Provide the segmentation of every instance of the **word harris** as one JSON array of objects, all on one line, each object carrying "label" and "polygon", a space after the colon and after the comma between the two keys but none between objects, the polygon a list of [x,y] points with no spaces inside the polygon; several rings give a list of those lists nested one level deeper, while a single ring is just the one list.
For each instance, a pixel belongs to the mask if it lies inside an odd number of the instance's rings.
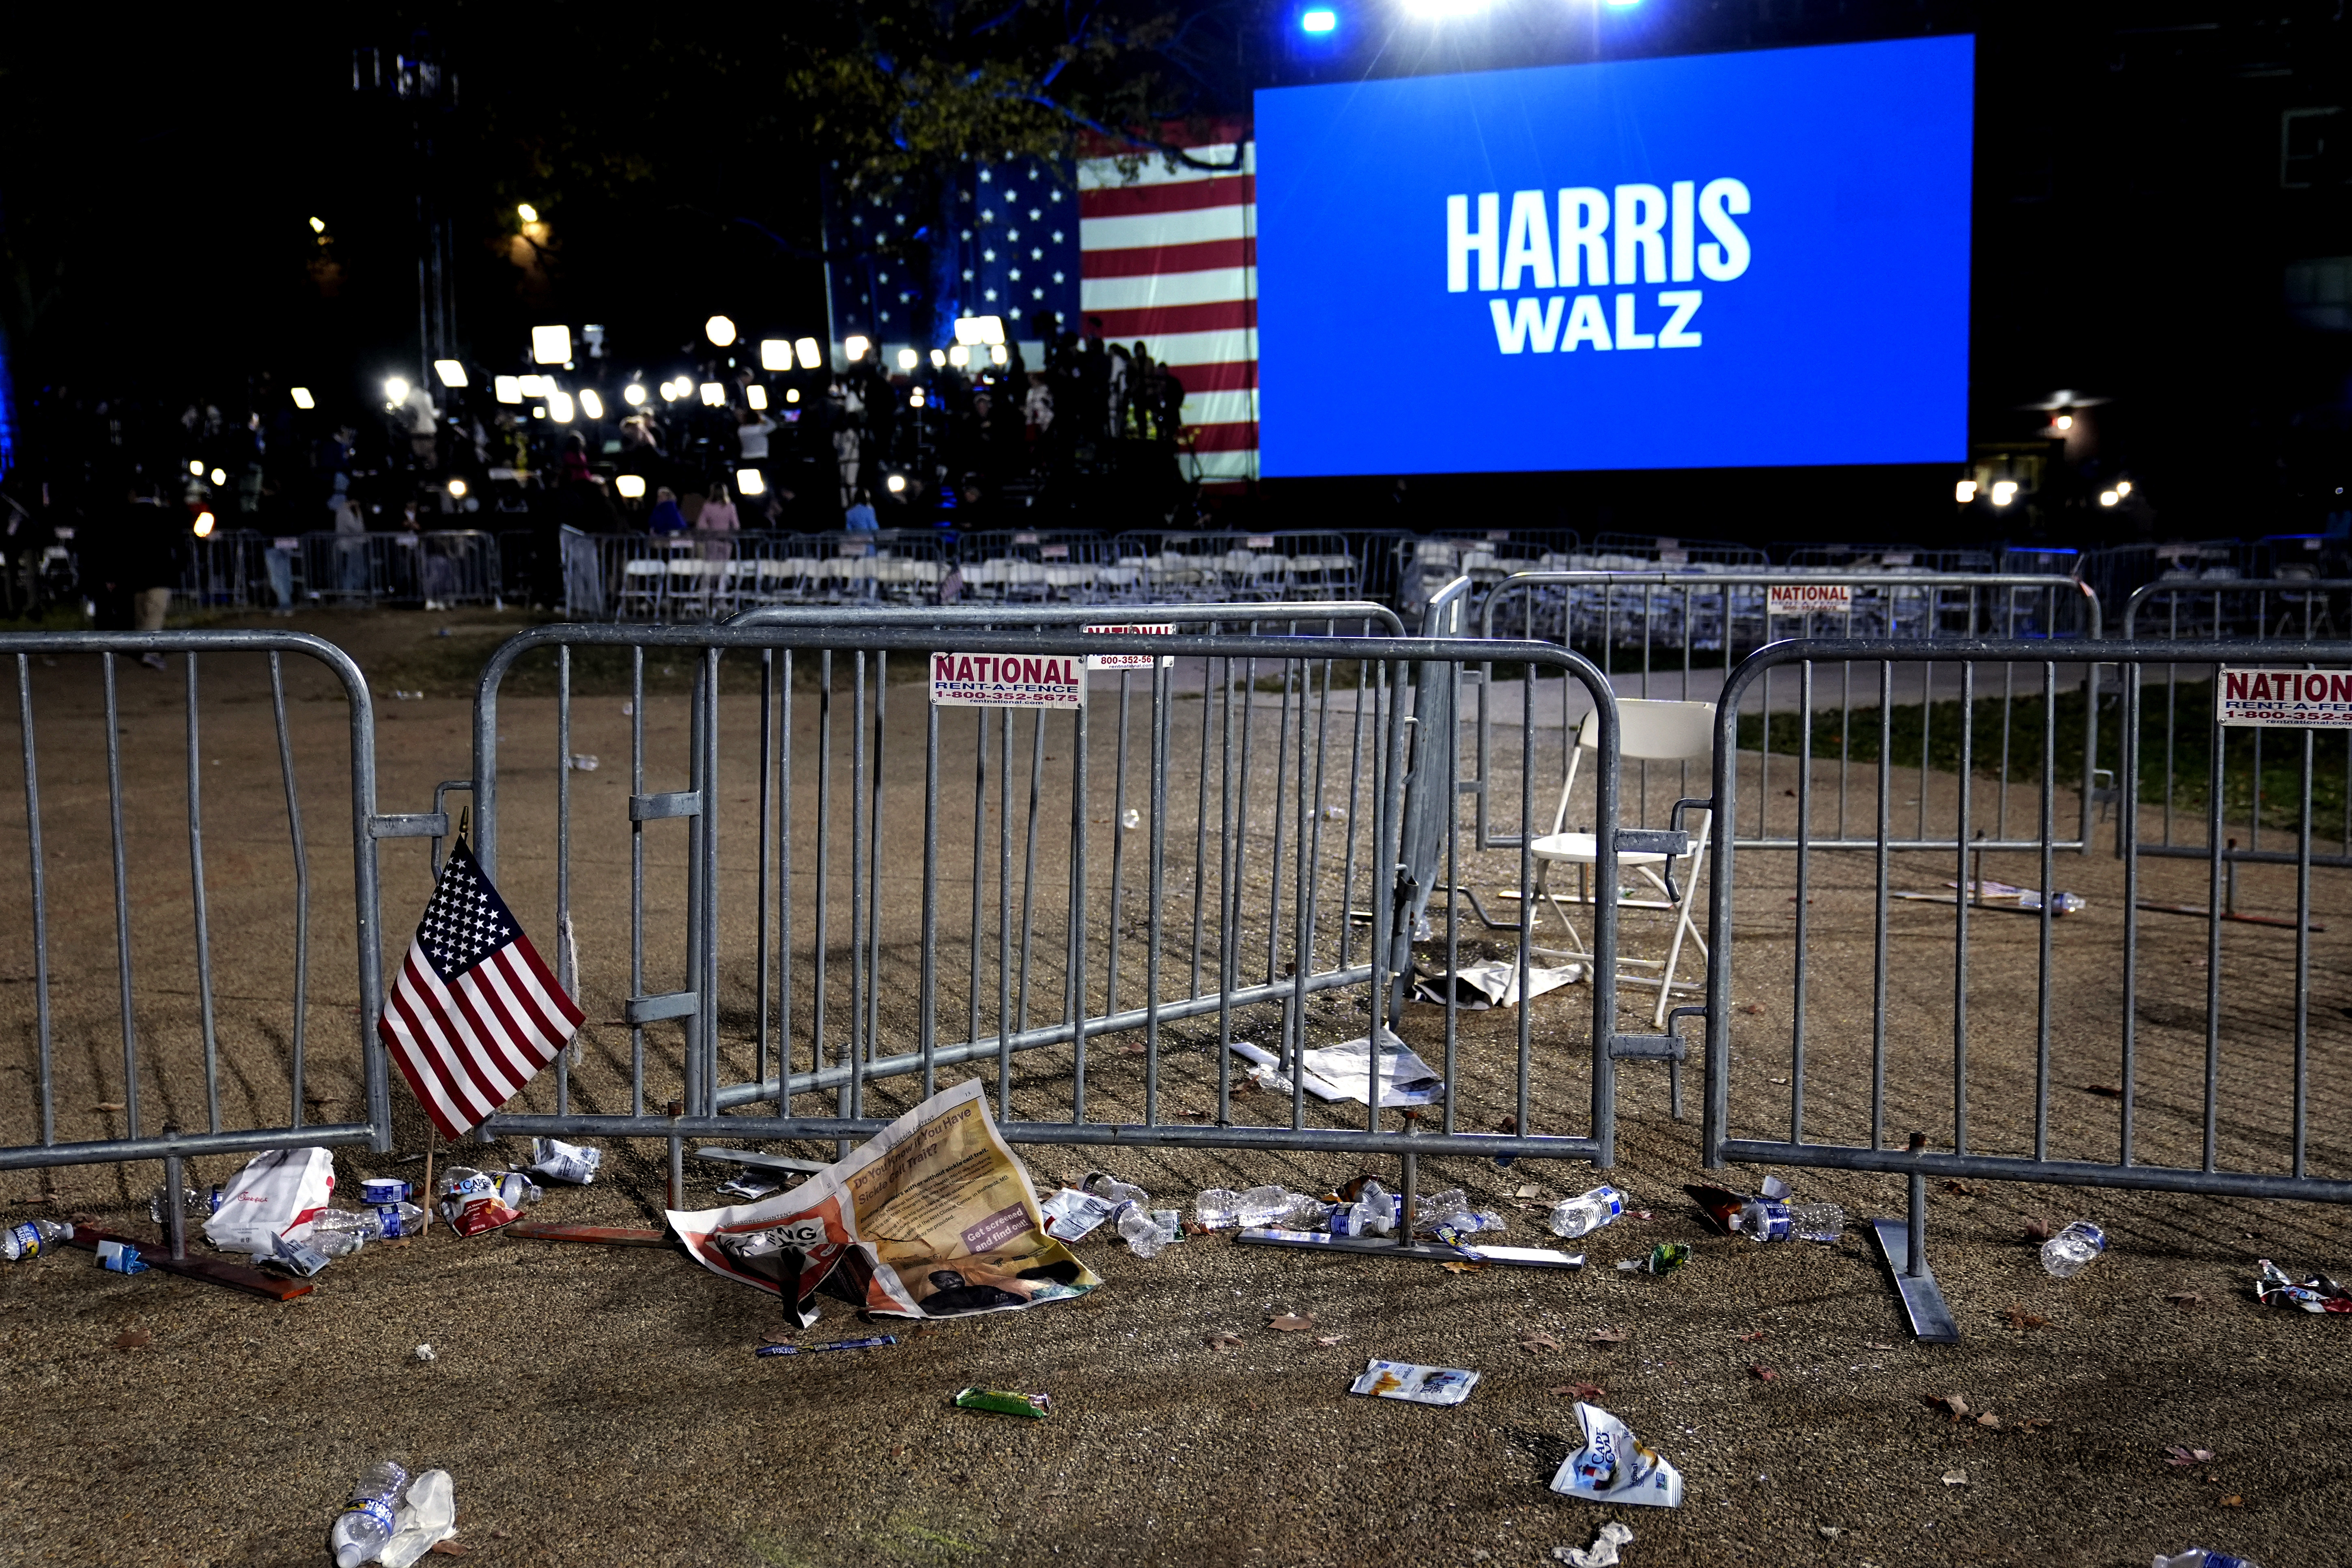
[{"label": "word harris", "polygon": [[[1750,212],[1749,189],[1739,180],[1720,177],[1700,186],[1696,181],[1616,185],[1612,193],[1591,187],[1559,189],[1554,201],[1540,190],[1512,192],[1507,223],[1498,191],[1475,196],[1465,194],[1446,196],[1447,291],[1464,294],[1475,287],[1484,293],[1706,280],[1726,283],[1746,273],[1753,258],[1749,239],[1735,219]],[[1655,310],[1671,312],[1650,331],[1640,331],[1642,309],[1637,294],[1621,291],[1613,296],[1613,330],[1597,292],[1489,300],[1497,347],[1504,353],[1667,349],[1700,347],[1703,335],[1691,328],[1704,300],[1701,289],[1672,289],[1655,294]],[[1702,225],[1710,239],[1696,238]]]}]

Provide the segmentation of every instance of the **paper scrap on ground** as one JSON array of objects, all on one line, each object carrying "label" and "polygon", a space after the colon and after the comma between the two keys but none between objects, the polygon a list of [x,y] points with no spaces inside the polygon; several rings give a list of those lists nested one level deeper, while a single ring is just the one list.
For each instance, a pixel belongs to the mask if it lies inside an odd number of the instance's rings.
[{"label": "paper scrap on ground", "polygon": [[1350,1393],[1431,1405],[1449,1405],[1461,1404],[1479,1379],[1479,1373],[1465,1370],[1372,1360],[1350,1386]]},{"label": "paper scrap on ground", "polygon": [[[1456,969],[1453,976],[1456,1005],[1460,1010],[1475,1011],[1515,1005],[1519,1000],[1517,963],[1514,960],[1496,960]],[[1584,966],[1579,963],[1550,968],[1531,965],[1528,972],[1528,996],[1533,998],[1576,983],[1583,977]],[[1444,974],[1427,974],[1416,979],[1415,995],[1423,1002],[1443,1005],[1447,998]]]},{"label": "paper scrap on ground", "polygon": [[1550,1482],[1550,1490],[1595,1501],[1678,1508],[1683,1499],[1683,1479],[1678,1470],[1655,1451],[1642,1444],[1618,1418],[1595,1405],[1580,1402],[1574,1408],[1584,1436],[1584,1445],[1567,1458]]},{"label": "paper scrap on ground", "polygon": [[1553,1552],[1554,1558],[1575,1568],[1612,1568],[1621,1562],[1620,1548],[1633,1541],[1633,1532],[1625,1525],[1612,1521],[1602,1524],[1593,1544],[1590,1548],[1557,1547]]},{"label": "paper scrap on ground", "polygon": [[1118,1205],[1100,1196],[1065,1185],[1043,1199],[1040,1205],[1049,1234],[1064,1242],[1077,1241],[1099,1227],[1115,1211]]},{"label": "paper scrap on ground", "polygon": [[[1424,1106],[1444,1098],[1444,1086],[1440,1075],[1395,1036],[1384,1030],[1377,1062],[1378,1104],[1382,1107]],[[1370,1039],[1367,1036],[1337,1046],[1304,1051],[1300,1058],[1312,1092],[1314,1079],[1324,1080],[1337,1092],[1329,1098],[1366,1101],[1375,1070]]]},{"label": "paper scrap on ground", "polygon": [[751,1205],[696,1212],[668,1212],[667,1219],[695,1258],[718,1274],[780,1295],[785,1259],[799,1258],[795,1297],[805,1301],[820,1290],[876,1314],[939,1317],[1023,1308],[1085,1294],[1102,1282],[1047,1231],[1030,1175],[993,1127],[980,1080],[972,1079],[943,1091],[912,1109],[841,1161],[820,1169],[789,1191]]}]

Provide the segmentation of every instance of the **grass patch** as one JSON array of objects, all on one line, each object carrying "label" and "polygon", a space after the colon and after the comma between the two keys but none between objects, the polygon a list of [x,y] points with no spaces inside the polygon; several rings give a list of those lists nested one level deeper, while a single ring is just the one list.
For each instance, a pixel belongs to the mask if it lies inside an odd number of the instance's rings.
[{"label": "grass patch", "polygon": [[[2220,731],[2214,722],[2213,682],[2198,680],[2167,688],[2152,682],[2142,687],[2139,800],[2160,805],[2168,793],[2176,809],[2202,813],[2208,806],[2213,746],[2218,734],[2223,747],[2223,810],[2230,821],[2252,821],[2259,776],[2263,826],[2294,828],[2299,821],[2301,737],[2294,731]],[[1963,741],[1962,702],[1953,700],[1895,706],[1883,718],[1878,708],[1816,710],[1811,716],[1811,750],[1815,759],[1876,763],[1884,747],[1895,766],[1958,773]],[[1979,777],[2031,785],[2042,778],[2047,715],[2045,700],[2038,692],[2004,705],[2000,698],[1978,700],[1967,715],[1972,773]],[[2313,807],[2315,831],[2343,821],[2352,743],[2322,732],[2314,750]],[[2054,712],[2057,787],[2079,787],[2088,717],[2085,692],[2060,692]],[[1767,728],[1764,714],[1742,713],[1738,730],[1739,749],[1796,757],[1805,736],[1800,714],[1776,711]],[[2096,766],[2120,773],[2123,736],[2120,696],[2109,680],[2100,700]]]}]

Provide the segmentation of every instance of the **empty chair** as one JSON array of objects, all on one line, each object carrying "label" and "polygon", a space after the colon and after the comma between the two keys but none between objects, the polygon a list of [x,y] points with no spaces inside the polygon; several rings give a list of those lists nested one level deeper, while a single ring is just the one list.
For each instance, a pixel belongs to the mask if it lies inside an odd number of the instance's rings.
[{"label": "empty chair", "polygon": [[[1664,960],[1626,958],[1622,924],[1619,965],[1656,973],[1620,973],[1621,984],[1655,985],[1660,992],[1654,1024],[1663,1029],[1675,991],[1700,991],[1701,985],[1675,980],[1685,937],[1705,958],[1706,946],[1696,929],[1694,913],[1711,815],[1702,809],[1689,824],[1690,845],[1684,854],[1619,850],[1618,870],[1644,879],[1660,897],[1654,899],[1619,897],[1619,909],[1669,911],[1673,923]],[[1716,706],[1708,702],[1619,699],[1620,763],[1692,763],[1706,776],[1711,767]],[[1563,831],[1584,753],[1600,747],[1598,712],[1580,725],[1549,833],[1529,846],[1538,868],[1535,889],[1528,901],[1530,931],[1535,928],[1538,902],[1548,903],[1567,929],[1575,954],[1589,957],[1589,949],[1549,879],[1555,862],[1577,866],[1579,892],[1568,900],[1582,904],[1614,889],[1596,889],[1587,898],[1584,868],[1597,863],[1597,838],[1591,831]]]}]

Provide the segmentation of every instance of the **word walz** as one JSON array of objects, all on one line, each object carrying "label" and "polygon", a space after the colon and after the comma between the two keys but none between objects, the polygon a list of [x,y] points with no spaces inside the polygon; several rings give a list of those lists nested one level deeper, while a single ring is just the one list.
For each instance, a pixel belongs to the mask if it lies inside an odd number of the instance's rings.
[{"label": "word walz", "polygon": [[2352,671],[2235,669],[2225,667],[2221,670],[2217,720],[2227,727],[2326,727],[2352,729]]},{"label": "word walz", "polygon": [[935,705],[982,707],[1080,707],[1086,700],[1087,676],[1082,660],[1066,656],[1011,656],[941,653],[933,655],[930,700]]}]

